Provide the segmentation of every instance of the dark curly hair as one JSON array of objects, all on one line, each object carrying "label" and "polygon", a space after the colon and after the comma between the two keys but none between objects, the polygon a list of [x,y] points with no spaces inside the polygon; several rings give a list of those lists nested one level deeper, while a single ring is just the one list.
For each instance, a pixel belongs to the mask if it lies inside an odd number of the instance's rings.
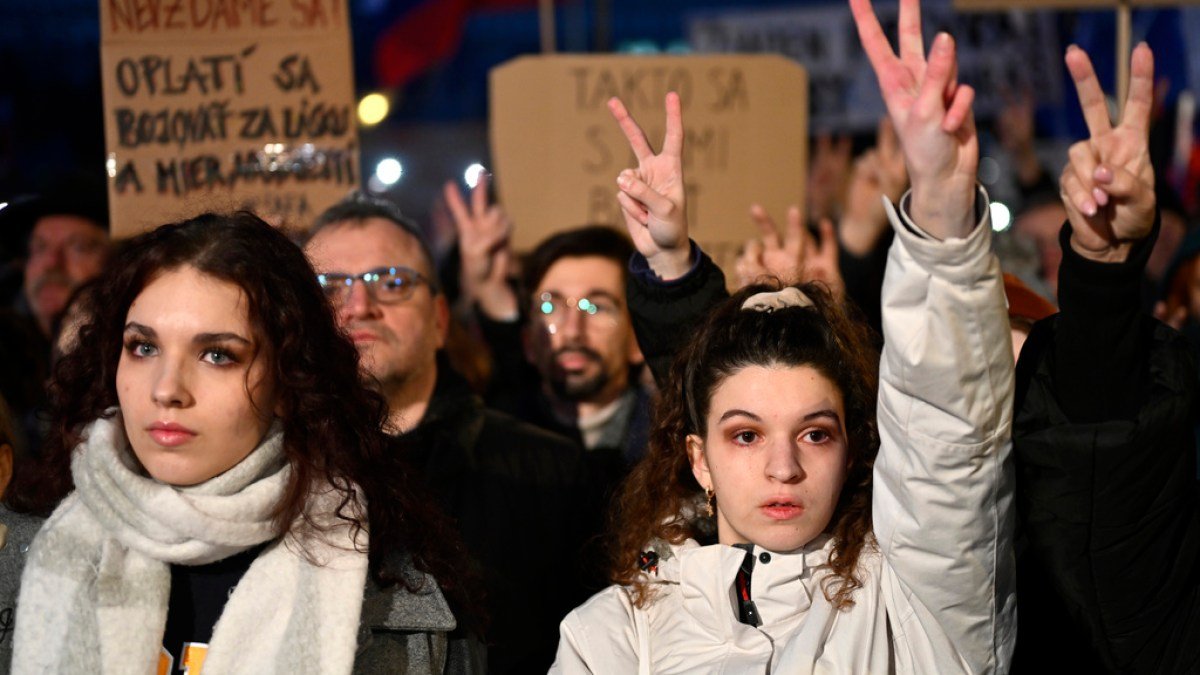
[{"label": "dark curly hair", "polygon": [[692,472],[685,439],[690,433],[704,437],[711,398],[722,381],[745,367],[756,365],[810,366],[834,383],[843,395],[850,467],[828,530],[835,540],[829,563],[833,571],[824,584],[825,595],[839,610],[853,606],[852,593],[862,585],[856,571],[861,551],[870,542],[872,470],[879,445],[875,417],[878,359],[868,326],[849,317],[823,284],[811,283],[798,286],[813,302],[813,307],[790,307],[769,312],[742,311],[742,303],[753,294],[780,289],[780,285],[759,284],[744,288],[715,309],[697,329],[696,334],[676,358],[656,403],[647,454],[623,484],[614,514],[615,545],[611,573],[614,582],[631,588],[635,604],[642,607],[653,600],[650,586],[636,563],[642,550],[656,539],[679,545],[687,539],[709,540],[716,526],[696,515],[705,495]]},{"label": "dark curly hair", "polygon": [[[278,535],[302,528],[322,529],[320,514],[310,513],[312,488],[329,483],[342,495],[337,517],[370,532],[368,557],[373,578],[383,586],[401,584],[413,590],[418,582],[403,574],[405,559],[434,577],[455,606],[475,617],[478,599],[471,572],[461,566],[466,551],[449,520],[432,506],[435,502],[413,478],[411,471],[388,452],[382,426],[387,414],[386,401],[361,383],[357,350],[337,326],[329,305],[303,252],[284,235],[251,213],[207,214],[149,231],[123,244],[89,296],[90,315],[79,330],[78,346],[58,361],[50,384],[52,426],[38,470],[24,474],[31,483],[19,486],[8,499],[18,511],[47,514],[73,489],[69,460],[84,427],[97,418],[113,415],[118,404],[116,377],[128,309],[144,288],[163,272],[188,267],[241,288],[247,298],[251,327],[265,346],[256,357],[269,359],[267,372],[274,378],[282,405],[283,449],[293,473],[273,515]],[[366,501],[366,518],[356,504]]]}]

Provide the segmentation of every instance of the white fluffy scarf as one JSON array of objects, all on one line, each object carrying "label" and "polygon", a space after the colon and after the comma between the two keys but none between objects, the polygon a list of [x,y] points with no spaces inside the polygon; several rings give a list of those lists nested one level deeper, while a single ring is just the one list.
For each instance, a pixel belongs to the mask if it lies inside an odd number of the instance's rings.
[{"label": "white fluffy scarf", "polygon": [[[31,547],[18,601],[13,673],[56,673],[147,674],[156,672],[167,615],[170,580],[169,563],[202,564],[219,560],[274,538],[270,514],[285,489],[291,471],[282,456],[282,432],[274,427],[257,449],[232,469],[200,485],[183,488],[164,484],[139,474],[119,416],[91,424],[71,463],[77,490],[66,498],[43,527]],[[367,567],[364,534],[360,533],[356,551],[345,527],[320,536],[306,536],[302,545],[288,536],[269,545],[254,561],[230,596],[213,633],[203,668],[204,675],[231,673],[348,673],[352,670]],[[339,501],[335,492],[313,496],[320,501],[322,513],[331,514]]]}]

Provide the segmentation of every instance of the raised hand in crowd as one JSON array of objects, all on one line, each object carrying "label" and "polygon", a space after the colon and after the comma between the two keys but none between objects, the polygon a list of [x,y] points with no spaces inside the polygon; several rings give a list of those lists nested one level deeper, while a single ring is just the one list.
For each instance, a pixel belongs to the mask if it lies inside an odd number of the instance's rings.
[{"label": "raised hand in crowd", "polygon": [[915,0],[902,0],[899,24],[899,54],[894,52],[868,0],[849,0],[861,41],[878,79],[883,98],[901,145],[912,186],[908,213],[927,233],[939,239],[965,236],[975,224],[976,179],[979,156],[978,140],[972,108],[975,92],[969,85],[958,83],[955,42],[949,34],[939,32],[926,59],[920,24],[919,3]]},{"label": "raised hand in crowd", "polygon": [[488,176],[482,173],[471,193],[469,206],[454,181],[447,181],[444,187],[444,196],[457,230],[462,268],[463,292],[478,304],[481,311],[490,318],[508,320],[516,317],[518,313],[517,297],[508,280],[508,273],[513,258],[510,240],[513,225],[502,206],[488,203]]},{"label": "raised hand in crowd", "polygon": [[1133,52],[1129,93],[1120,123],[1114,126],[1110,118],[1106,100],[1087,52],[1073,45],[1068,49],[1065,60],[1076,86],[1090,137],[1070,147],[1069,161],[1060,178],[1063,199],[1072,228],[1071,245],[1082,256],[1099,262],[1120,262],[1126,259],[1134,242],[1147,236],[1153,227],[1156,207],[1155,180],[1149,149],[1149,127],[1153,104],[1153,53],[1143,42]]},{"label": "raised hand in crowd", "polygon": [[836,218],[841,212],[848,182],[851,174],[852,140],[849,136],[832,136],[828,134],[821,134],[816,137],[809,169],[807,190],[809,218],[810,222],[818,221],[824,218]]},{"label": "raised hand in crowd", "polygon": [[666,119],[665,136],[660,153],[654,152],[645,134],[619,99],[612,98],[607,105],[630,144],[638,163],[636,168],[622,171],[617,180],[619,191],[617,195],[629,233],[639,253],[646,257],[651,269],[664,280],[676,279],[684,275],[690,267],[690,250],[682,166],[683,127],[680,98],[676,92],[670,92],[665,97]]},{"label": "raised hand in crowd", "polygon": [[753,204],[750,210],[751,217],[760,230],[761,237],[748,240],[736,262],[736,271],[739,289],[766,278],[776,278],[789,285],[812,281],[823,282],[839,300],[844,296],[845,288],[838,265],[838,241],[833,224],[827,219],[822,220],[819,227],[819,237],[815,240],[803,222],[800,208],[794,205],[788,209],[786,230],[781,234],[775,222],[761,205]]},{"label": "raised hand in crowd", "polygon": [[856,158],[846,191],[845,204],[839,219],[838,233],[841,244],[852,255],[862,257],[871,252],[889,226],[881,195],[894,203],[898,202],[908,186],[908,175],[903,152],[891,120],[883,117],[878,126],[876,145]]}]

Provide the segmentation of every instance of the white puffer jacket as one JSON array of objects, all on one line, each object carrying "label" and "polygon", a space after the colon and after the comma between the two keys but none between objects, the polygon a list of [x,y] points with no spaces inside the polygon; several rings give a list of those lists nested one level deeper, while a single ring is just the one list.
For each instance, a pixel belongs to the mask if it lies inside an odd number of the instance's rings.
[{"label": "white puffer jacket", "polygon": [[752,594],[763,623],[758,628],[739,623],[733,588],[745,551],[734,547],[686,542],[661,563],[655,579],[659,597],[643,609],[635,608],[624,587],[609,587],[572,612],[562,623],[560,647],[552,673],[980,673],[1007,672],[1014,643],[1016,619],[1010,436],[1014,367],[1000,267],[992,252],[987,196],[980,191],[980,221],[968,238],[937,241],[923,234],[903,213],[889,207],[896,238],[889,255],[883,293],[885,345],[881,363],[878,417],[881,445],[874,472],[873,519],[877,548],[865,547],[858,570],[864,586],[854,593],[855,606],[836,612],[820,590],[831,541],[822,536],[797,552],[780,553],[754,549]]}]

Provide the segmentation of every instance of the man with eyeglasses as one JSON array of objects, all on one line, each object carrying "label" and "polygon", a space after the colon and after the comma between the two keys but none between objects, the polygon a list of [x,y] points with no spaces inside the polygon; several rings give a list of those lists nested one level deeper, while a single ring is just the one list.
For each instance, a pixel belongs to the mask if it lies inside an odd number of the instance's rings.
[{"label": "man with eyeglasses", "polygon": [[363,369],[389,401],[391,448],[420,471],[447,513],[455,519],[484,579],[490,623],[488,634],[488,673],[544,673],[552,663],[560,620],[587,595],[580,556],[585,540],[599,531],[599,499],[589,486],[581,449],[570,441],[486,408],[441,354],[450,319],[447,301],[438,285],[432,255],[421,231],[390,202],[359,193],[327,210],[317,219],[305,249],[341,325],[360,351]]},{"label": "man with eyeglasses", "polygon": [[486,176],[473,187],[469,205],[454,184],[445,185],[445,198],[459,234],[464,292],[475,302],[480,327],[495,357],[495,370],[487,401],[492,405],[540,427],[578,439],[586,449],[595,480],[613,486],[644,452],[648,436],[650,391],[638,381],[643,360],[625,304],[625,287],[633,246],[625,235],[605,226],[593,225],[562,231],[543,240],[524,261],[523,295],[513,288],[505,270],[512,255],[509,245],[510,224],[501,206],[488,203]]},{"label": "man with eyeglasses", "polygon": [[[110,248],[107,206],[101,190],[89,182],[73,178],[55,185],[38,195],[15,199],[0,211],[0,295],[0,304],[11,298],[11,304],[0,309],[0,395],[7,399],[20,423],[21,438],[26,447],[37,450],[44,430],[37,413],[45,404],[45,383],[50,373],[51,353],[61,315],[77,288],[99,275],[107,261]],[[7,264],[9,256],[15,256],[14,264]]]}]

